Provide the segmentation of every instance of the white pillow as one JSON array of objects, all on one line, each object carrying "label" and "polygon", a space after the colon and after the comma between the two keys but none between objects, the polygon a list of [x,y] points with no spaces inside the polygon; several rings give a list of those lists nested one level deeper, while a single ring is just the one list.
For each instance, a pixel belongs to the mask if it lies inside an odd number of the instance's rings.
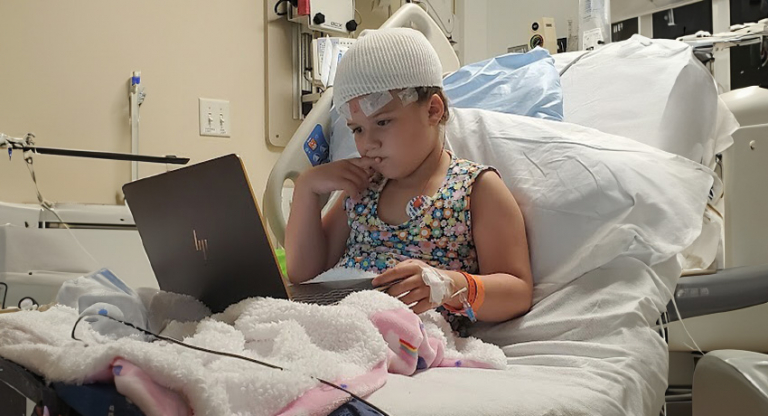
[{"label": "white pillow", "polygon": [[[635,34],[631,39],[610,44],[583,56],[561,75],[564,103],[564,121],[594,128],[604,132],[630,138],[663,150],[683,156],[712,168],[715,155],[723,151],[733,143],[731,135],[738,127],[738,122],[719,97],[715,82],[710,73],[694,56],[690,45],[672,40],[650,39]],[[556,66],[563,68],[574,61],[574,53],[561,57],[555,54]]]},{"label": "white pillow", "polygon": [[649,265],[656,265],[680,253],[694,241],[701,231],[703,215],[714,175],[711,170],[688,159],[659,150],[636,141],[568,123],[551,121],[474,109],[454,109],[446,127],[447,145],[458,156],[497,168],[519,204],[525,217],[535,284],[534,303],[585,273],[602,266],[620,256],[634,257]]}]

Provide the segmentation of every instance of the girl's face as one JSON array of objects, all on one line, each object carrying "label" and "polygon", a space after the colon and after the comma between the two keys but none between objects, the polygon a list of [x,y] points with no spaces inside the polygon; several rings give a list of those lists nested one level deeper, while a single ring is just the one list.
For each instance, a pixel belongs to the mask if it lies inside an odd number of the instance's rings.
[{"label": "girl's face", "polygon": [[347,124],[354,134],[356,146],[361,156],[374,159],[373,168],[385,177],[392,179],[402,179],[414,172],[435,148],[440,145],[439,126],[444,110],[443,103],[439,96],[434,95],[424,102],[415,102],[404,106],[396,91],[392,91],[392,100],[379,110],[367,117],[360,107],[360,98],[350,99],[349,106],[351,118],[347,120]]}]

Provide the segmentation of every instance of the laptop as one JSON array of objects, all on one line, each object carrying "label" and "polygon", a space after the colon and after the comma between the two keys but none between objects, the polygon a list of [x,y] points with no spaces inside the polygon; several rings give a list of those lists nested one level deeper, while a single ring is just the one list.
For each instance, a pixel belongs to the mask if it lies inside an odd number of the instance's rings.
[{"label": "laptop", "polygon": [[353,291],[372,289],[371,279],[361,279],[291,285],[283,278],[259,208],[242,161],[237,155],[232,154],[123,185],[123,191],[161,290],[193,296],[205,304],[215,313],[223,311],[228,306],[250,297],[271,297],[323,304],[334,303]]}]

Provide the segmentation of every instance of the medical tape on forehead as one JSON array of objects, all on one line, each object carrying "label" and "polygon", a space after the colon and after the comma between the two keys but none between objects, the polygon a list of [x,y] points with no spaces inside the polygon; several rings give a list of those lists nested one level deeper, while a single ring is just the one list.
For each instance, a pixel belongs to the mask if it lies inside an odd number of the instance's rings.
[{"label": "medical tape on forehead", "polygon": [[349,120],[352,118],[350,109],[349,104],[348,102],[341,104],[337,109],[338,113],[346,119]]},{"label": "medical tape on forehead", "polygon": [[369,117],[378,111],[389,103],[393,98],[392,94],[388,91],[383,91],[369,94],[360,98],[359,103],[361,111],[364,113],[366,117]]},{"label": "medical tape on forehead", "polygon": [[415,88],[407,88],[397,93],[401,101],[403,106],[406,106],[417,101],[418,101],[418,94]]},{"label": "medical tape on forehead", "polygon": [[[389,91],[383,91],[385,92],[374,93],[364,96],[359,99],[359,104],[362,112],[368,117],[375,113],[388,104],[394,98]],[[397,93],[404,107],[415,102],[418,101],[418,93],[415,88],[407,88]],[[347,119],[351,119],[351,111],[348,101],[337,108],[338,113]]]}]

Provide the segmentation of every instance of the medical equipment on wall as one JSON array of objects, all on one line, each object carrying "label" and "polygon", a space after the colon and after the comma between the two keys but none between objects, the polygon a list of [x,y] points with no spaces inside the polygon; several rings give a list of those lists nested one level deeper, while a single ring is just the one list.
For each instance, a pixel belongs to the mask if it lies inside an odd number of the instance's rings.
[{"label": "medical equipment on wall", "polygon": [[[285,16],[288,21],[293,23],[291,30],[293,81],[293,119],[300,120],[306,116],[329,83],[331,69],[332,55],[336,53],[335,58],[338,59],[343,51],[338,48],[348,47],[345,41],[339,40],[350,36],[357,30],[358,22],[355,18],[356,13],[354,0],[275,0],[274,11],[277,16]],[[337,36],[333,38],[328,38],[329,34]]]},{"label": "medical equipment on wall", "polygon": [[531,23],[530,31],[531,35],[528,46],[531,50],[537,47],[541,47],[548,50],[552,54],[556,54],[558,50],[555,22],[554,18],[544,17]]},{"label": "medical equipment on wall", "polygon": [[579,37],[581,50],[593,50],[602,44],[609,43],[611,39],[611,23],[610,0],[579,0]]},{"label": "medical equipment on wall", "polygon": [[[131,129],[131,152],[136,156],[139,152],[139,125],[140,121],[139,108],[143,103],[146,96],[145,88],[141,83],[141,71],[134,71],[130,80],[129,95],[129,118]],[[138,167],[138,161],[131,161],[131,181],[139,180]]]},{"label": "medical equipment on wall", "polygon": [[287,16],[289,20],[307,27],[310,31],[319,32],[326,32],[347,33],[356,31],[358,24],[355,19],[355,7],[354,0],[288,0],[287,2],[290,6],[287,10]]},{"label": "medical equipment on wall", "polygon": [[316,86],[326,88],[333,85],[337,65],[346,50],[357,40],[353,38],[327,37],[323,37],[312,40],[312,58],[313,80]]}]

